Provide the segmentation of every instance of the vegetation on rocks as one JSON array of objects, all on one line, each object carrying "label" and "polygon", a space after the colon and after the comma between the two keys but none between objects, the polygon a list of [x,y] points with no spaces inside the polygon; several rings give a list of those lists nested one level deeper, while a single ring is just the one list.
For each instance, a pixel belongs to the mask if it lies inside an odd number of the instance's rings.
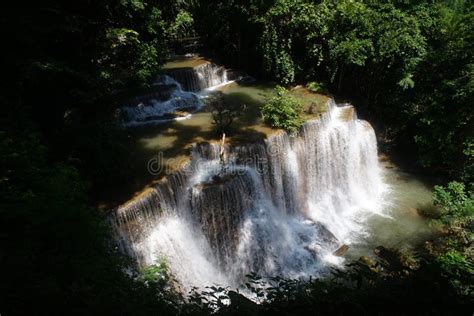
[{"label": "vegetation on rocks", "polygon": [[263,118],[273,126],[273,127],[285,129],[292,134],[296,132],[303,122],[300,115],[303,109],[303,105],[297,98],[290,94],[288,90],[278,85],[275,89],[271,97],[268,98],[261,110]]}]

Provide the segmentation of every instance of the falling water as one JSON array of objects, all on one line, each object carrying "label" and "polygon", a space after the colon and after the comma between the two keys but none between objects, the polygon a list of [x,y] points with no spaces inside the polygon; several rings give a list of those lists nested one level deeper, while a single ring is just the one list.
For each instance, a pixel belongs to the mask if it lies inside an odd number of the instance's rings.
[{"label": "falling water", "polygon": [[123,127],[131,127],[155,125],[165,123],[174,120],[179,120],[189,118],[192,114],[203,106],[202,98],[206,94],[195,92],[210,90],[228,82],[226,68],[208,62],[193,68],[189,68],[170,70],[167,75],[160,75],[154,83],[152,87],[152,92],[147,94],[136,97],[120,109],[122,122]]},{"label": "falling water", "polygon": [[[170,121],[174,119],[183,119],[190,115],[189,113],[198,110],[202,105],[201,98],[196,94],[192,92],[184,91],[179,83],[169,76],[163,75],[153,85],[157,92],[152,94],[136,98],[136,102],[121,108],[121,113],[124,127],[129,127],[154,125]],[[163,101],[158,96],[164,95],[163,91],[170,91]],[[187,113],[184,115],[176,115],[177,111],[181,111]]]},{"label": "falling water", "polygon": [[217,86],[228,81],[227,70],[223,66],[219,66],[215,64],[210,62],[205,63],[200,65],[192,68],[176,69],[169,71],[168,75],[172,77],[179,82],[186,91],[198,92],[206,89],[212,87]]},{"label": "falling water", "polygon": [[366,122],[358,119],[351,105],[336,105],[332,100],[328,105],[328,111],[319,119],[306,122],[296,136],[291,137],[285,132],[278,133],[264,141],[244,146],[225,146],[226,166],[222,166],[219,158],[219,144],[199,144],[194,146],[191,163],[180,171],[168,176],[149,192],[121,207],[114,214],[113,221],[122,249],[136,259],[139,266],[151,265],[163,258],[167,260],[170,271],[186,292],[194,286],[203,287],[212,284],[218,284],[238,287],[250,271],[264,276],[305,277],[321,274],[328,265],[340,263],[343,259],[331,254],[343,244],[350,245],[366,235],[364,220],[374,214],[381,214],[381,197],[384,190],[377,159],[377,146],[373,128]]}]

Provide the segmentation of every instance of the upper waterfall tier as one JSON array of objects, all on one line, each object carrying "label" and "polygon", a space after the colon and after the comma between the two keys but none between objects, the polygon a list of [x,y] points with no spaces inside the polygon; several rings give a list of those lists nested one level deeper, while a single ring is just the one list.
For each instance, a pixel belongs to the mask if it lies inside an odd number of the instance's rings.
[{"label": "upper waterfall tier", "polygon": [[154,125],[176,120],[184,119],[190,117],[192,113],[198,110],[202,107],[203,103],[201,99],[203,95],[197,93],[213,87],[218,86],[228,81],[227,74],[227,70],[223,67],[214,64],[201,58],[188,58],[179,62],[168,64],[164,70],[165,74],[159,75],[156,81],[153,83],[148,92],[128,100],[120,110],[122,123],[123,127],[130,127]]},{"label": "upper waterfall tier", "polygon": [[152,264],[160,258],[166,258],[170,270],[186,291],[193,286],[204,286],[215,283],[237,287],[251,271],[264,276],[305,277],[317,274],[330,262],[341,260],[331,254],[340,244],[352,244],[365,234],[365,218],[381,210],[380,198],[384,189],[377,160],[377,146],[374,131],[368,123],[357,119],[353,107],[349,105],[336,105],[332,100],[328,105],[328,111],[319,119],[306,122],[301,128],[297,136],[292,137],[282,131],[261,142],[240,146],[225,146],[223,156],[218,144],[198,144],[194,146],[190,164],[180,171],[168,176],[147,193],[115,210],[112,221],[124,251],[135,257],[141,266]]},{"label": "upper waterfall tier", "polygon": [[198,95],[192,92],[184,91],[179,83],[172,78],[166,75],[160,77],[153,85],[156,91],[135,98],[126,105],[120,109],[123,127],[131,127],[151,125],[155,125],[173,120],[185,118],[190,115],[189,113],[198,110],[202,105],[202,101]]},{"label": "upper waterfall tier", "polygon": [[228,81],[227,70],[223,67],[210,62],[206,62],[191,68],[181,68],[169,69],[166,73],[180,83],[184,90],[188,91],[197,92],[222,84]]}]

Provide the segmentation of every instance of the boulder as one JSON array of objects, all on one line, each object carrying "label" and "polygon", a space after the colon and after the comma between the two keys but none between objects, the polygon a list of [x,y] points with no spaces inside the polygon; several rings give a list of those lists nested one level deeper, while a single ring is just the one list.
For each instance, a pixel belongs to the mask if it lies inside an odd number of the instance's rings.
[{"label": "boulder", "polygon": [[312,222],[312,225],[317,229],[318,233],[319,239],[322,243],[327,244],[330,248],[334,249],[340,245],[340,243],[333,233],[326,228],[322,223],[318,222]]}]

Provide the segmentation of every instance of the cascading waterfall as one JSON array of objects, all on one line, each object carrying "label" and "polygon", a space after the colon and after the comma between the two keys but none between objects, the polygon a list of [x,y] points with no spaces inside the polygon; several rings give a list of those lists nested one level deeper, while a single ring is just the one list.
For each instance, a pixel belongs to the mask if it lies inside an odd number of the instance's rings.
[{"label": "cascading waterfall", "polygon": [[169,71],[167,74],[172,77],[179,82],[186,91],[198,92],[224,83],[228,81],[227,70],[223,66],[219,66],[211,62],[207,62],[201,65],[191,68],[177,69]]},{"label": "cascading waterfall", "polygon": [[211,90],[215,87],[228,82],[227,72],[224,67],[208,62],[193,68],[178,69],[170,71],[165,75],[159,76],[152,86],[153,92],[135,98],[120,109],[123,127],[128,127],[147,126],[160,124],[175,120],[179,120],[189,118],[192,112],[199,110],[203,106],[202,97],[205,95],[196,93],[207,89]]},{"label": "cascading waterfall", "polygon": [[[121,108],[121,113],[124,127],[129,127],[153,125],[159,124],[170,121],[174,119],[182,119],[187,116],[176,116],[174,113],[178,111],[192,112],[198,110],[202,105],[202,100],[198,95],[192,92],[184,91],[179,83],[169,76],[163,75],[153,85],[158,92],[138,99],[136,104],[125,106]],[[163,95],[160,91],[170,91],[164,101],[156,97],[156,94]]]},{"label": "cascading waterfall", "polygon": [[113,223],[123,249],[137,260],[139,266],[150,265],[163,258],[167,260],[170,271],[179,282],[183,290],[215,284],[237,287],[245,280],[245,275],[252,271],[263,276],[279,276],[297,278],[321,274],[329,264],[337,264],[344,260],[331,254],[342,244],[354,244],[365,234],[364,223],[369,216],[381,213],[381,199],[384,188],[378,164],[376,139],[373,129],[367,122],[358,120],[351,105],[336,105],[332,100],[328,105],[328,111],[319,119],[306,122],[296,136],[290,137],[286,132],[280,132],[264,141],[244,146],[225,146],[226,165],[219,160],[219,144],[199,144],[194,146],[191,163],[180,171],[168,176],[148,192],[114,211]]}]

